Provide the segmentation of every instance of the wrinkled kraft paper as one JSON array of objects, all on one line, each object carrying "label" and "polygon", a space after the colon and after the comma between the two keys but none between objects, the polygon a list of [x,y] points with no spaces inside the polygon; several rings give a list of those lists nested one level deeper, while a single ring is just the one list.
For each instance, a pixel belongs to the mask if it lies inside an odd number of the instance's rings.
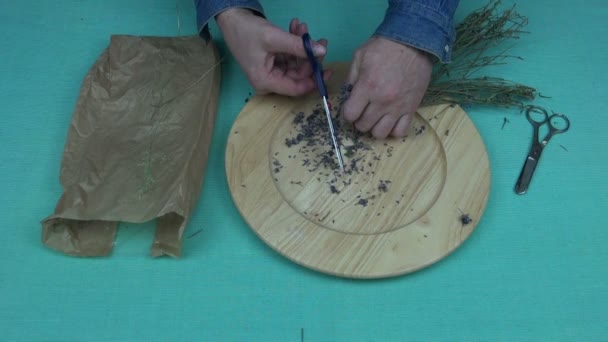
[{"label": "wrinkled kraft paper", "polygon": [[69,255],[82,256],[103,256],[111,254],[119,222],[140,223],[156,219],[156,229],[151,251],[152,256],[168,255],[174,257],[181,256],[182,238],[188,219],[200,193],[215,121],[220,83],[220,70],[218,53],[213,41],[206,42],[198,36],[186,37],[145,37],[116,35],[86,75],[82,84],[69,129],[61,164],[60,181],[64,191],[56,206],[54,213],[42,221],[42,241],[44,245]]}]

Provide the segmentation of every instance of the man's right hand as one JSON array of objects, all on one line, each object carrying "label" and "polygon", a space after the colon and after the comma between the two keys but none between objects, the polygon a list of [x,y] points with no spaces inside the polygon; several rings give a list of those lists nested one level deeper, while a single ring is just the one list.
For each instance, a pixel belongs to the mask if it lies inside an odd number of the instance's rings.
[{"label": "man's right hand", "polygon": [[[274,93],[291,96],[300,96],[306,94],[315,89],[315,84],[301,37],[308,30],[305,23],[301,23],[296,19],[291,20],[289,33],[280,29],[247,9],[241,8],[231,8],[217,15],[217,22],[228,47],[258,94]],[[313,51],[318,59],[322,60],[326,53],[327,43],[326,39],[321,39],[317,42],[312,41]],[[331,71],[323,71],[326,81],[331,75]]]}]

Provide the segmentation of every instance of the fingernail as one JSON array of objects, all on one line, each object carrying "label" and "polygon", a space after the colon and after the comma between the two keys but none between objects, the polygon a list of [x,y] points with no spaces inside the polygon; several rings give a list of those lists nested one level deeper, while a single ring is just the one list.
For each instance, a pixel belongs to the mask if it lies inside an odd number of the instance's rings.
[{"label": "fingernail", "polygon": [[323,55],[326,53],[326,49],[323,45],[316,43],[313,47],[313,51],[316,56]]}]

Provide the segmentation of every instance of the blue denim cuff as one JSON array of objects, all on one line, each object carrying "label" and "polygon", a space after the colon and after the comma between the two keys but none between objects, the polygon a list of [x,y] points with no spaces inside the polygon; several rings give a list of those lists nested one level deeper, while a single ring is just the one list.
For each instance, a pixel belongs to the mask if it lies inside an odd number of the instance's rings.
[{"label": "blue denim cuff", "polygon": [[197,24],[199,33],[207,42],[210,38],[208,27],[208,22],[218,14],[230,8],[237,7],[250,9],[251,10],[258,15],[264,17],[264,11],[259,1],[255,0],[195,0],[195,4],[197,16]]},{"label": "blue denim cuff", "polygon": [[420,0],[402,1],[394,0],[390,2],[384,19],[375,32],[374,36],[380,36],[427,52],[435,56],[443,63],[450,63],[452,50],[455,39],[455,31],[453,21],[453,16],[459,1],[455,0],[439,1]]}]

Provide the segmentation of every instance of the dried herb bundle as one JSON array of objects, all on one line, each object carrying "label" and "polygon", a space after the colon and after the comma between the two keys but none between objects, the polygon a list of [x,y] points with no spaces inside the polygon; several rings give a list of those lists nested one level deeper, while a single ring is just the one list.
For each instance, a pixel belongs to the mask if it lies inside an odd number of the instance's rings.
[{"label": "dried herb bundle", "polygon": [[484,76],[473,76],[481,70],[489,66],[505,64],[507,59],[522,59],[521,57],[508,55],[505,50],[495,54],[488,53],[508,39],[518,39],[521,33],[527,33],[523,29],[528,20],[515,11],[515,6],[501,12],[497,9],[501,0],[492,0],[485,6],[474,11],[456,26],[456,40],[453,47],[452,63],[436,65],[433,73],[431,82],[421,105],[432,105],[446,103],[455,103],[466,106],[477,104],[509,107],[514,106],[522,107],[525,101],[534,100],[537,89],[501,78]]}]

